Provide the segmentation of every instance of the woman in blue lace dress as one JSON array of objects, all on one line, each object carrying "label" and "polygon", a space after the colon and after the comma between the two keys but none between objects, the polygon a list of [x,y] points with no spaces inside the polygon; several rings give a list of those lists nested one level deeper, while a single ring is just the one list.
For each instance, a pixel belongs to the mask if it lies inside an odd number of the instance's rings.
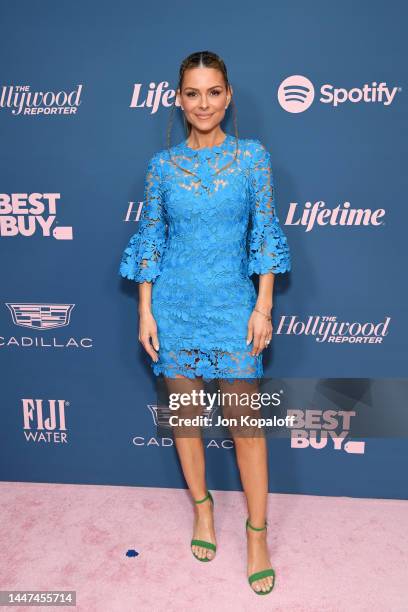
[{"label": "woman in blue lace dress", "polygon": [[[145,178],[144,204],[137,231],[131,238],[122,256],[119,274],[139,284],[139,339],[152,359],[151,364],[155,375],[163,374],[170,393],[203,389],[203,381],[217,379],[222,389],[243,391],[263,376],[262,351],[269,345],[272,335],[271,315],[274,275],[291,270],[291,260],[287,239],[280,226],[275,205],[270,153],[258,139],[242,139],[222,131],[220,124],[233,98],[224,62],[212,52],[199,52],[189,56],[181,65],[177,95],[187,127],[188,137],[178,144],[158,151],[149,161]],[[271,591],[275,579],[266,544],[266,513],[268,482],[266,443],[264,436],[235,436],[232,428],[240,473],[248,505],[247,537],[248,579],[254,591],[261,595]],[[213,518],[213,499],[206,486],[203,443],[201,437],[191,434],[174,438],[187,483],[195,503],[194,531],[191,545],[193,553],[199,560],[208,561],[215,557],[216,545]],[[250,277],[259,274],[258,296]]]}]

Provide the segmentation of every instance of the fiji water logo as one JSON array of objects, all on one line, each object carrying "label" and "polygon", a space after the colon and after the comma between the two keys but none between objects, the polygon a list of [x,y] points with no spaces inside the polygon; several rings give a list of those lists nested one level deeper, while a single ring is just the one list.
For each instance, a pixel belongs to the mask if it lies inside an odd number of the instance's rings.
[{"label": "fiji water logo", "polygon": [[25,115],[35,116],[50,115],[63,115],[70,116],[77,113],[81,103],[80,99],[83,85],[79,84],[76,89],[69,91],[62,90],[58,91],[49,91],[32,90],[30,85],[3,85],[0,94],[0,109],[8,109],[13,116]]},{"label": "fiji water logo", "polygon": [[61,197],[61,193],[14,193],[8,194],[6,193],[0,194],[0,237],[12,237],[19,236],[30,237],[39,233],[44,237],[52,237],[58,240],[73,240],[73,230],[72,226],[64,226],[58,225],[57,214],[57,207],[58,201]]},{"label": "fiji water logo", "polygon": [[[355,87],[348,89],[341,87],[336,87],[331,84],[325,84],[320,87],[320,95],[319,102],[337,107],[340,105],[348,102],[353,103],[377,103],[387,107],[395,100],[396,94],[402,90],[401,87],[388,87],[386,82],[378,83],[374,81],[370,85],[366,83],[363,87]],[[308,109],[315,99],[315,89],[313,83],[308,79],[302,75],[292,75],[283,80],[278,89],[278,100],[282,108],[288,112],[295,113],[300,113]]]},{"label": "fiji water logo", "polygon": [[75,304],[61,304],[39,303],[5,303],[9,309],[12,316],[13,323],[19,326],[42,330],[47,329],[52,329],[69,325],[71,312]]},{"label": "fiji water logo", "polygon": [[68,401],[60,399],[46,399],[48,400],[38,399],[26,398],[22,400],[23,426],[23,430],[26,441],[36,443],[50,443],[59,444],[68,442],[68,435],[66,421],[66,408],[70,405]]}]

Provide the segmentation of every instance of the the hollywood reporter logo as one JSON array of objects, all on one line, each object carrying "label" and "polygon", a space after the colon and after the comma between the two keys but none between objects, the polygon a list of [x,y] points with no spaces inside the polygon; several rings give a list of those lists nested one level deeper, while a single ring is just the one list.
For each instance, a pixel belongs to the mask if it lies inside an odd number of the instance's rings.
[{"label": "the hollywood reporter logo", "polygon": [[68,115],[76,114],[81,103],[80,99],[83,85],[79,84],[76,89],[69,91],[62,90],[58,91],[50,91],[32,90],[30,85],[6,85],[2,86],[0,94],[0,110],[4,108],[10,110],[13,116],[26,115],[34,116],[49,115]]},{"label": "the hollywood reporter logo", "polygon": [[142,212],[143,205],[143,201],[138,202],[137,204],[137,208],[136,209],[136,204],[133,200],[128,203],[128,207],[125,216],[124,221],[126,222],[133,221],[131,222],[136,222],[140,220]]},{"label": "the hollywood reporter logo", "polygon": [[73,240],[72,226],[57,226],[57,207],[58,201],[61,197],[61,193],[18,193],[6,194],[4,193],[0,195],[0,237],[14,237],[18,235],[29,237],[39,233],[45,237],[51,236],[56,239],[61,240]]},{"label": "the hollywood reporter logo", "polygon": [[23,421],[24,435],[27,442],[46,443],[67,443],[66,408],[69,404],[69,402],[62,400],[49,399],[45,400],[41,399],[22,399]]},{"label": "the hollywood reporter logo", "polygon": [[278,335],[310,336],[315,338],[316,342],[324,342],[340,344],[382,344],[385,337],[389,334],[388,328],[391,318],[387,316],[384,321],[377,322],[371,321],[339,321],[337,316],[329,316],[309,315],[304,322],[296,315],[284,315],[280,317],[278,325],[275,332]]}]

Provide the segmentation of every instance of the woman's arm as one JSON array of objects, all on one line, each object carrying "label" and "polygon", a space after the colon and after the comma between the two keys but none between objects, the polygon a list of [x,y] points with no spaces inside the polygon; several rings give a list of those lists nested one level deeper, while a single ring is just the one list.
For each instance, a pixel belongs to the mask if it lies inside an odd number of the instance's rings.
[{"label": "woman's arm", "polygon": [[151,306],[152,284],[151,282],[143,282],[139,284],[139,305],[138,309],[139,315],[139,339],[146,351],[156,363],[158,360],[158,356],[156,352],[160,348],[159,343],[157,325],[152,313]]},{"label": "woman's arm", "polygon": [[274,273],[268,273],[264,274],[259,274],[259,288],[257,301],[255,307],[263,311],[270,316],[270,312],[273,306],[273,297],[274,281],[275,277]]},{"label": "woman's arm", "polygon": [[131,237],[127,246],[122,255],[119,271],[119,275],[139,283],[139,340],[155,362],[159,359],[150,342],[151,338],[155,350],[159,349],[156,323],[152,313],[152,285],[161,272],[161,264],[167,241],[167,227],[161,189],[161,178],[160,155],[156,154],[150,159],[145,177],[144,200],[141,216],[136,233]]},{"label": "woman's arm", "polygon": [[250,163],[251,222],[249,236],[248,273],[250,277],[253,273],[259,274],[259,289],[256,303],[248,323],[247,345],[253,340],[252,355],[259,355],[272,338],[272,330],[271,311],[273,307],[273,294],[275,274],[290,271],[291,267],[291,258],[287,239],[280,225],[275,206],[274,187],[270,153],[259,140],[252,140],[249,147]]},{"label": "woman's arm", "polygon": [[138,309],[139,315],[148,314],[152,312],[151,307],[152,286],[152,282],[143,282],[139,284],[139,304]]}]

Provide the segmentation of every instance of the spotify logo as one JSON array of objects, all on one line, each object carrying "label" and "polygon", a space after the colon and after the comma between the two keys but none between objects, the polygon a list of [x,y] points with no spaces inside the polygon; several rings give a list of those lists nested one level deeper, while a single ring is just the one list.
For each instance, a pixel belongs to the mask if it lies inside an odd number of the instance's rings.
[{"label": "spotify logo", "polygon": [[299,75],[293,75],[286,78],[281,84],[278,91],[278,100],[283,109],[292,113],[299,113],[304,111],[309,108],[313,101],[315,96],[314,87],[310,80],[303,76]]},{"label": "spotify logo", "polygon": [[[336,108],[344,104],[370,103],[379,104],[383,106],[389,106],[394,100],[397,93],[402,91],[400,87],[388,87],[386,82],[382,82],[378,83],[375,81],[370,84],[365,84],[361,87],[353,87],[349,89],[328,84],[321,85],[319,102]],[[280,85],[278,89],[278,100],[282,108],[286,111],[292,113],[300,113],[308,109],[314,100],[315,96],[315,89],[311,81],[302,75],[293,75],[286,78]]]}]

